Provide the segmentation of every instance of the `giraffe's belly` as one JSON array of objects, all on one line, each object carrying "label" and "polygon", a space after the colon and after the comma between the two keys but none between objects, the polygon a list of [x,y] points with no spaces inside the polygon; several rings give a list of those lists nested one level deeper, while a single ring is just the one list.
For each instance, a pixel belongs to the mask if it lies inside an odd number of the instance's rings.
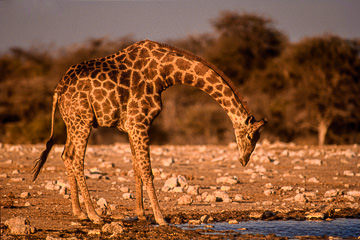
[{"label": "giraffe's belly", "polygon": [[120,107],[114,106],[113,106],[109,103],[105,102],[101,104],[97,103],[92,104],[95,117],[96,123],[94,123],[94,126],[107,127],[116,127],[121,128],[122,124],[123,126],[120,116],[121,118],[121,111]]}]

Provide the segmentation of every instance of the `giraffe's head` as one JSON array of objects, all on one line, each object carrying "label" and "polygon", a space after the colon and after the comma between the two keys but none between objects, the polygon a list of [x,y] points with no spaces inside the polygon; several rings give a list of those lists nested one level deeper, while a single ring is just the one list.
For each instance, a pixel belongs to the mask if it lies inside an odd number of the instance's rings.
[{"label": "giraffe's head", "polygon": [[255,120],[254,116],[251,115],[246,118],[245,122],[235,128],[235,133],[239,151],[240,155],[239,159],[242,165],[246,166],[254,149],[255,149],[256,144],[260,137],[260,133],[259,131],[262,126],[268,122],[265,119],[258,121]]}]

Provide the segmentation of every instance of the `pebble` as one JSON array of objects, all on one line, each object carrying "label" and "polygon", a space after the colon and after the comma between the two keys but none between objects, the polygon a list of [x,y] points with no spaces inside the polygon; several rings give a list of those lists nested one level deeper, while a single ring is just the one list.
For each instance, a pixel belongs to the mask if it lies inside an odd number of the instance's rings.
[{"label": "pebble", "polygon": [[232,202],[232,201],[228,194],[222,191],[215,191],[214,194],[215,198],[216,196],[216,201],[219,202],[223,201],[224,202]]},{"label": "pebble", "polygon": [[307,200],[305,194],[301,193],[297,194],[294,198],[294,200],[297,202],[303,203],[307,202]]},{"label": "pebble", "polygon": [[175,163],[174,158],[172,157],[170,158],[169,158],[162,160],[162,165],[165,167],[169,167]]},{"label": "pebble", "polygon": [[171,189],[178,186],[178,178],[176,177],[172,177],[168,179],[167,179],[164,184],[164,187],[170,188]]},{"label": "pebble", "polygon": [[102,198],[101,198],[97,201],[97,205],[101,208],[103,209],[107,208],[107,204],[108,206],[106,199]]},{"label": "pebble", "polygon": [[180,186],[184,188],[188,187],[188,183],[185,177],[181,175],[180,174],[177,178],[177,181]]},{"label": "pebble", "polygon": [[285,192],[292,191],[293,189],[293,187],[291,186],[285,186],[281,187],[281,190]]},{"label": "pebble", "polygon": [[231,187],[229,186],[221,186],[220,190],[224,191],[227,192],[225,191],[230,191],[231,189]]},{"label": "pebble", "polygon": [[234,198],[234,201],[241,201],[245,200],[243,196],[244,195],[238,194],[236,194]]},{"label": "pebble", "polygon": [[120,224],[117,222],[111,222],[110,224],[106,224],[102,227],[101,231],[104,233],[113,234],[109,237],[112,238],[117,237],[124,232],[124,229],[122,223]]},{"label": "pebble", "polygon": [[12,178],[14,177],[10,178],[10,181],[15,182],[21,182],[25,180],[25,179],[21,177],[17,178]]},{"label": "pebble", "polygon": [[348,176],[351,177],[355,176],[355,173],[349,170],[345,170],[343,173],[344,176]]},{"label": "pebble", "polygon": [[132,199],[134,199],[134,194],[132,193],[125,193],[122,195],[123,199],[127,200]]},{"label": "pebble", "polygon": [[322,220],[325,219],[325,214],[320,212],[313,212],[315,213],[310,213],[305,216],[307,218],[305,219],[312,220],[320,220],[318,219]]},{"label": "pebble", "polygon": [[191,195],[199,195],[199,191],[200,187],[198,186],[189,186],[187,189],[187,193]]},{"label": "pebble", "polygon": [[322,161],[323,160],[317,159],[305,159],[304,162],[306,164],[320,166],[323,164]]},{"label": "pebble", "polygon": [[36,232],[36,229],[30,225],[30,221],[27,218],[23,217],[14,217],[16,218],[12,218],[5,221],[4,225],[8,226],[9,230],[10,230],[11,234],[20,235],[24,235],[34,233]]},{"label": "pebble", "polygon": [[26,198],[30,197],[30,193],[28,192],[22,192],[20,195],[21,198]]},{"label": "pebble", "polygon": [[8,175],[5,173],[1,173],[0,176],[0,178],[8,178]]},{"label": "pebble", "polygon": [[219,184],[231,184],[229,185],[237,184],[238,182],[238,180],[233,177],[229,177],[225,176],[224,177],[220,177],[216,179],[216,183]]},{"label": "pebble", "polygon": [[101,233],[100,229],[93,229],[88,231],[88,235],[100,235]]},{"label": "pebble", "polygon": [[338,194],[339,193],[338,190],[334,189],[330,190],[329,190],[325,192],[324,197],[327,197],[325,198],[330,197],[336,197]]},{"label": "pebble", "polygon": [[120,191],[124,193],[130,192],[130,189],[127,187],[120,187]]},{"label": "pebble", "polygon": [[239,222],[235,219],[231,219],[233,220],[229,220],[228,223],[229,224],[238,224]]},{"label": "pebble", "polygon": [[190,225],[200,225],[201,223],[201,221],[200,220],[196,220],[192,219],[193,220],[189,220],[188,223]]},{"label": "pebble", "polygon": [[275,190],[271,189],[266,189],[268,190],[264,190],[264,194],[267,196],[273,195],[277,192]]},{"label": "pebble", "polygon": [[190,195],[183,195],[185,196],[181,196],[177,201],[177,204],[182,205],[190,205],[193,201]]},{"label": "pebble", "polygon": [[315,177],[310,177],[312,178],[308,179],[308,182],[311,183],[319,183],[319,180]]},{"label": "pebble", "polygon": [[349,196],[356,197],[360,197],[360,191],[354,190],[350,191],[349,190],[346,194]]}]

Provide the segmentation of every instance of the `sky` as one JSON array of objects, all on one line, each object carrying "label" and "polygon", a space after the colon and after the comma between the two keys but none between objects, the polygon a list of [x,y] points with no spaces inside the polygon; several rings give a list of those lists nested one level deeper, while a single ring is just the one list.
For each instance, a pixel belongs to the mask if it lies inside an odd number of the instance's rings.
[{"label": "sky", "polygon": [[276,27],[287,35],[292,42],[300,41],[303,37],[320,35],[326,33],[333,33],[345,38],[360,38],[360,0],[354,0],[219,0],[115,0],[111,1],[105,0],[0,0],[0,52],[4,52],[13,47],[29,48],[33,46],[52,45],[59,47],[81,43],[91,38],[99,38],[106,37],[112,41],[130,34],[135,40],[149,39],[159,41],[164,41],[170,39],[184,38],[190,35],[212,32],[211,21],[217,18],[222,11],[231,11],[255,13],[273,20]]}]

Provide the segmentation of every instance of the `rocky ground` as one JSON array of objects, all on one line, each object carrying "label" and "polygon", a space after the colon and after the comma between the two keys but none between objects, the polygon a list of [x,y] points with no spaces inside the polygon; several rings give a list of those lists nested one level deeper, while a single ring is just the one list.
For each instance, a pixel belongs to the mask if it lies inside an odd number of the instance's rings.
[{"label": "rocky ground", "polygon": [[174,226],[160,227],[155,224],[147,195],[145,201],[147,221],[138,221],[134,215],[135,189],[129,144],[118,144],[106,146],[88,146],[85,164],[88,185],[98,212],[104,216],[105,225],[95,225],[88,221],[79,221],[72,216],[71,211],[69,189],[64,167],[60,156],[64,146],[55,146],[36,183],[31,182],[31,171],[33,163],[43,149],[45,145],[14,145],[0,144],[0,163],[1,235],[2,239],[97,239],[110,238],[133,239],[174,239],[263,238],[276,238],[276,236],[249,235],[231,232],[213,233],[211,227],[212,222],[227,221],[231,223],[251,219],[296,219],[300,220],[313,219],[331,219],[339,217],[360,217],[360,147],[356,145],[350,146],[299,146],[292,144],[277,143],[271,144],[264,140],[256,149],[247,167],[243,168],[237,159],[236,145],[220,146],[152,146],[151,158],[160,205],[168,222],[174,224],[204,224],[209,227],[205,230],[183,230]]}]

